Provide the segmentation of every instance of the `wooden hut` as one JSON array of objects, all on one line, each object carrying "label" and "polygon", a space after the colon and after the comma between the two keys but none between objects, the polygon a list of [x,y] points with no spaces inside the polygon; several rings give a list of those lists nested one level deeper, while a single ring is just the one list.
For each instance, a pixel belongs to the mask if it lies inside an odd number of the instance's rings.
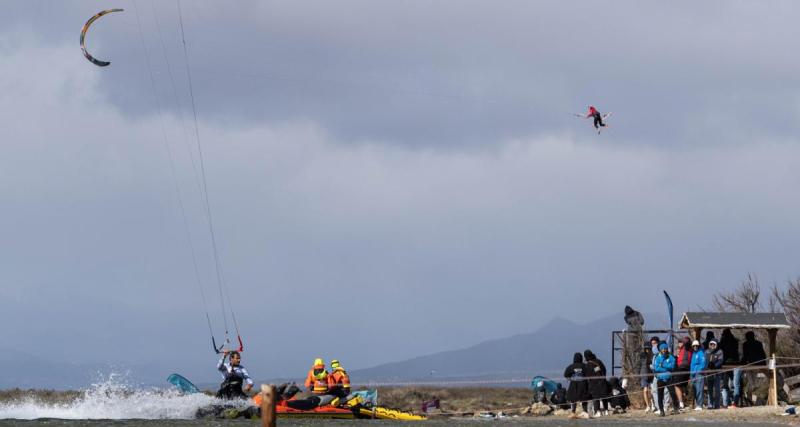
[{"label": "wooden hut", "polygon": [[732,329],[763,330],[767,331],[768,337],[768,356],[772,358],[771,367],[773,374],[773,380],[770,385],[769,404],[777,405],[777,386],[774,379],[775,375],[774,359],[777,335],[778,330],[791,328],[784,313],[738,313],[716,312],[687,312],[682,315],[679,328],[688,330],[695,340],[700,340],[704,329],[722,330],[727,328]]}]

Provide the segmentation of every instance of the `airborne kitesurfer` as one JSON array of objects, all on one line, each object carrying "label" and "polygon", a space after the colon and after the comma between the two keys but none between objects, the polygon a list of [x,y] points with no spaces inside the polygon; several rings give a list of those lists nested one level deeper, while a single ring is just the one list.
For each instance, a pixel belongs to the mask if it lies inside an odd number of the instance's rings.
[{"label": "airborne kitesurfer", "polygon": [[[217,394],[218,398],[232,399],[239,398],[248,398],[247,394],[252,388],[254,383],[247,371],[240,363],[241,357],[239,351],[231,351],[225,350],[222,357],[217,364],[217,370],[220,371],[223,377],[223,381]],[[229,357],[229,362],[224,361]]]},{"label": "airborne kitesurfer", "polygon": [[599,132],[601,127],[605,127],[607,125],[603,121],[603,117],[601,114],[593,105],[588,106],[588,111],[585,118],[593,118],[594,122],[594,126]]}]

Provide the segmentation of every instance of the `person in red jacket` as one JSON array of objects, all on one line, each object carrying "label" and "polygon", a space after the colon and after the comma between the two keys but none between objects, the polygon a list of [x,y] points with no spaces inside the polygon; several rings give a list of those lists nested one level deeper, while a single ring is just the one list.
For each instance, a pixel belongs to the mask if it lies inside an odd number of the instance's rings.
[{"label": "person in red jacket", "polygon": [[593,118],[594,122],[594,126],[599,132],[601,127],[605,127],[607,125],[603,121],[603,116],[593,105],[588,106],[588,111],[584,118]]},{"label": "person in red jacket", "polygon": [[687,396],[688,398],[688,390],[687,386],[689,381],[689,374],[693,352],[691,346],[691,339],[687,336],[677,343],[678,347],[676,353],[676,365],[674,379],[674,383],[676,387],[676,394],[678,398],[679,408],[684,409],[684,401]]}]

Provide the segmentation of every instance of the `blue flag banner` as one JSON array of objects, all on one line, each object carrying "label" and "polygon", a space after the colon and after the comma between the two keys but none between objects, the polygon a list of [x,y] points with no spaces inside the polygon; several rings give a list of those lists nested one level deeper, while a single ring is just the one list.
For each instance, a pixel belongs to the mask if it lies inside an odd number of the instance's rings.
[{"label": "blue flag banner", "polygon": [[669,335],[667,339],[668,346],[672,349],[673,347],[673,335],[674,315],[673,304],[671,299],[668,293],[664,290],[663,292],[666,300],[667,308],[667,313],[669,325]]}]

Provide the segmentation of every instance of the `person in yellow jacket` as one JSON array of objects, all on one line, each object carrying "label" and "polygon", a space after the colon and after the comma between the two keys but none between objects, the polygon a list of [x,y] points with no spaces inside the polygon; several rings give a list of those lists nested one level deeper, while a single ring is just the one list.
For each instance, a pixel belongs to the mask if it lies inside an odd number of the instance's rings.
[{"label": "person in yellow jacket", "polygon": [[336,359],[331,361],[331,365],[332,372],[329,376],[330,380],[329,383],[330,393],[341,397],[345,397],[349,395],[351,391],[351,386],[349,376],[338,360]]},{"label": "person in yellow jacket", "polygon": [[320,358],[315,359],[313,367],[309,371],[305,383],[305,387],[311,392],[316,395],[324,395],[328,394],[330,386],[330,381],[331,381],[329,373],[325,369],[325,362]]}]

